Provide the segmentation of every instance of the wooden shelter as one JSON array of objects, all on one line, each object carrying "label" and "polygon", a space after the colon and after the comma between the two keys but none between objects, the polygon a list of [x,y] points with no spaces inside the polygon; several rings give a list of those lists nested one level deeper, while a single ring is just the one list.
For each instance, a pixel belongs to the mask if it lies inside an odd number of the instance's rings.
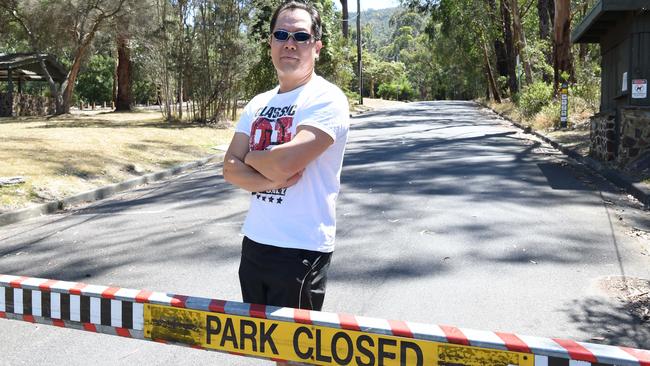
[{"label": "wooden shelter", "polygon": [[46,75],[40,63],[39,56],[43,61],[47,70],[54,82],[61,84],[65,80],[66,76],[65,68],[60,64],[54,56],[48,54],[22,53],[16,54],[0,54],[0,82],[8,82],[8,92],[5,94],[0,94],[0,116],[10,116],[14,115],[14,84],[17,84],[17,92],[20,96],[23,92],[23,86],[26,81],[42,81],[47,82]]},{"label": "wooden shelter", "polygon": [[572,42],[577,43],[599,43],[601,47],[602,62],[601,111],[614,110],[622,106],[650,106],[650,98],[632,98],[632,80],[650,79],[650,0],[599,0],[591,11],[572,33]]},{"label": "wooden shelter", "polygon": [[606,161],[614,161],[620,165],[627,167],[644,156],[648,156],[646,165],[650,164],[650,99],[648,91],[648,81],[650,77],[650,0],[598,0],[596,4],[572,33],[572,43],[599,43],[601,48],[601,95],[600,112],[592,120],[592,142],[591,151],[592,155]]}]

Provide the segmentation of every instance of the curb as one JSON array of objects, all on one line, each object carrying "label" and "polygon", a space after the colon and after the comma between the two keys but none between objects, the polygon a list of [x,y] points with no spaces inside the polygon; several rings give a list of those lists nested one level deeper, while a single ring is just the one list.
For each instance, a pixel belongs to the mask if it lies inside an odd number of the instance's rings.
[{"label": "curb", "polygon": [[55,213],[66,209],[73,205],[85,202],[92,202],[107,198],[115,194],[135,187],[141,185],[155,182],[205,165],[215,159],[222,158],[224,154],[214,154],[200,160],[175,166],[168,169],[148,174],[110,185],[97,188],[93,190],[85,192],[61,199],[6,213],[0,215],[0,227],[35,217]]},{"label": "curb", "polygon": [[606,167],[600,162],[590,157],[584,157],[573,150],[529,127],[523,125],[494,110],[488,106],[482,103],[476,102],[478,104],[489,109],[502,118],[508,121],[518,128],[525,132],[530,133],[536,136],[571,158],[586,166],[592,170],[598,173],[615,185],[624,190],[642,203],[645,209],[650,209],[650,188],[646,187],[642,184],[634,181],[628,176],[614,169]]}]

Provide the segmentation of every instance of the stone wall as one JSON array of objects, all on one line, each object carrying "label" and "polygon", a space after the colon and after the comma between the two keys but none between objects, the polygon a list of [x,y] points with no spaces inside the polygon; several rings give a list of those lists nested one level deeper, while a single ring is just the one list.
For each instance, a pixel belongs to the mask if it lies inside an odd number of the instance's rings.
[{"label": "stone wall", "polygon": [[626,168],[633,164],[638,160],[647,156],[650,152],[650,108],[637,107],[621,108],[621,130],[617,161],[620,166]]},{"label": "stone wall", "polygon": [[8,93],[0,93],[0,117],[7,117],[12,116],[12,101],[10,101]]},{"label": "stone wall", "polygon": [[615,160],[617,154],[616,149],[616,138],[617,134],[615,120],[615,114],[611,113],[600,113],[591,118],[591,129],[590,136],[591,140],[590,155],[604,162],[610,162]]},{"label": "stone wall", "polygon": [[598,160],[610,163],[619,168],[630,170],[641,170],[649,168],[650,162],[650,108],[638,107],[620,108],[620,129],[616,130],[615,113],[600,113],[591,118],[591,138],[590,155]]},{"label": "stone wall", "polygon": [[10,106],[9,96],[8,93],[0,93],[0,116],[43,116],[55,113],[55,105],[53,99],[41,96],[37,96],[26,94],[13,94],[13,110]]}]

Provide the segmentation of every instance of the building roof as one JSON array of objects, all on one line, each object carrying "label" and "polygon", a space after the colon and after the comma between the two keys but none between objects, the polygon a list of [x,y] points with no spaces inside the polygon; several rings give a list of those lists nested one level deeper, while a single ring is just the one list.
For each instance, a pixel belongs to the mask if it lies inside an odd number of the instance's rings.
[{"label": "building roof", "polygon": [[[46,81],[45,74],[42,69],[36,53],[20,53],[16,54],[0,54],[0,81],[8,81],[8,70],[12,69],[12,80],[16,81],[20,79],[31,81]],[[47,54],[40,54],[44,61],[49,73],[54,81],[60,83],[64,81],[67,73],[65,69],[57,60],[53,55]]]},{"label": "building roof", "polygon": [[574,30],[571,35],[571,39],[573,43],[598,43],[603,35],[616,25],[617,19],[621,18],[622,13],[632,11],[648,9],[650,2],[647,0],[599,0],[578,26]]}]

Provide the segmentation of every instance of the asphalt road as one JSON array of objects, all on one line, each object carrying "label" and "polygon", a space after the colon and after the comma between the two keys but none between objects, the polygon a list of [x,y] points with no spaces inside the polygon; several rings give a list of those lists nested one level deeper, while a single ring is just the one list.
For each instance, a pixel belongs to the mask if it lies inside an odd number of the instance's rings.
[{"label": "asphalt road", "polygon": [[[492,113],[470,102],[430,102],[371,112],[354,118],[342,178],[342,191],[339,199],[337,248],[331,266],[325,310],[367,316],[588,341],[650,349],[650,325],[635,317],[623,304],[606,297],[596,284],[604,277],[626,275],[650,279],[649,244],[642,236],[634,235],[634,228],[649,228],[648,213],[608,183],[542,143],[516,129]],[[208,165],[200,170],[67,212],[0,228],[0,273],[48,278],[234,300],[240,300],[237,273],[240,245],[239,231],[248,205],[248,194],[224,183],[218,165]],[[262,361],[221,354],[0,319],[0,364],[97,364],[178,364],[257,365]]]}]

